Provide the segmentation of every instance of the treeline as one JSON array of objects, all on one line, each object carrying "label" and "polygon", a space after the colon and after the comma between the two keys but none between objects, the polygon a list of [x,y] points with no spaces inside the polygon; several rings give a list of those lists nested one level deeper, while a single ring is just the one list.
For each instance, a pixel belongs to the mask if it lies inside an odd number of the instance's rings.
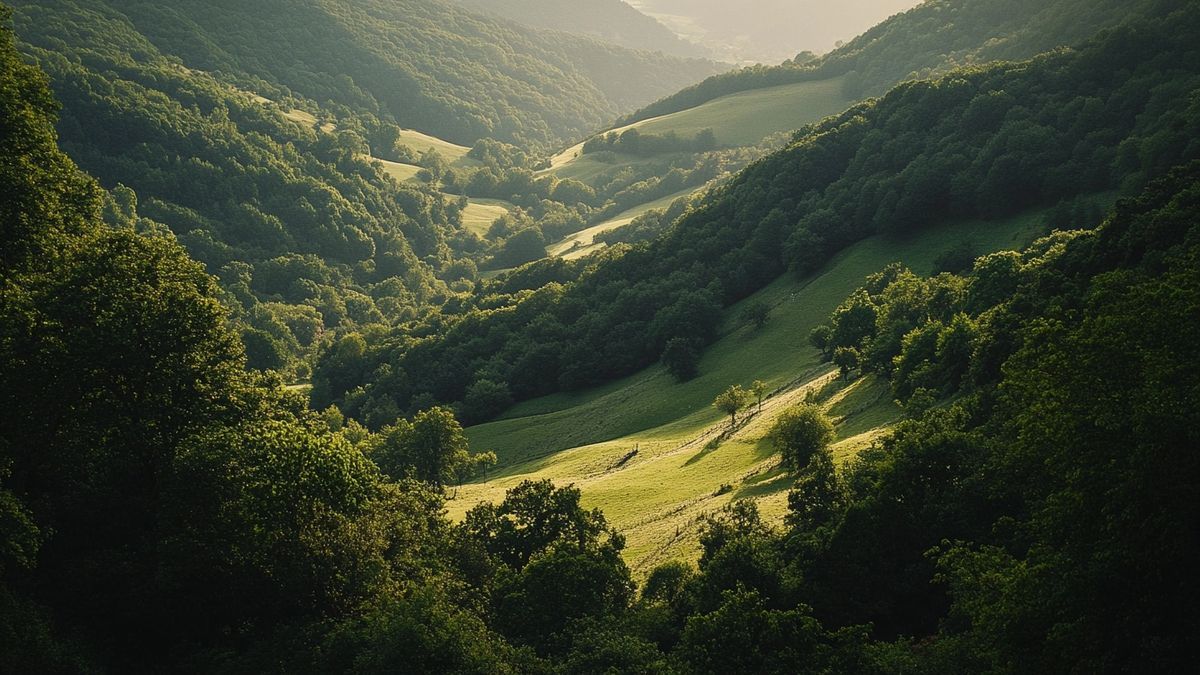
[{"label": "treeline", "polygon": [[619,554],[623,542],[598,513],[581,508],[578,491],[541,484],[522,485],[501,506],[476,509],[460,527],[445,520],[441,486],[463,478],[489,458],[469,454],[460,428],[448,411],[433,409],[374,435],[332,409],[318,415],[274,378],[245,371],[242,347],[227,320],[212,279],[171,238],[104,223],[105,213],[121,206],[55,147],[54,102],[42,73],[23,63],[12,43],[7,7],[0,12],[0,174],[7,196],[0,204],[0,487],[0,667],[4,672],[203,671],[373,672],[415,668],[422,671],[545,672],[564,626],[576,619],[607,616],[629,604],[634,588]]},{"label": "treeline", "polygon": [[442,0],[336,0],[332,2],[274,0],[252,3],[213,3],[202,0],[182,0],[167,4],[145,0],[72,0],[76,3],[126,22],[159,50],[178,58],[189,67],[223,74],[253,89],[249,81],[264,81],[283,91],[324,104],[332,102],[466,145],[486,136],[529,146],[551,146],[590,132],[620,112],[645,103],[716,72],[716,64],[624,49],[577,36],[531,30],[471,12]]},{"label": "treeline", "polygon": [[[475,240],[461,232],[454,240],[457,249],[470,254],[480,268],[501,270],[545,257],[544,247],[569,235],[611,218],[633,207],[723,179],[783,144],[784,135],[768,138],[757,146],[675,154],[632,166],[616,166],[591,178],[587,183],[572,178],[560,179],[549,173],[538,174],[531,166],[531,160],[515,147],[488,140],[480,141],[467,156],[482,162],[482,166],[449,166],[437,159],[422,175],[450,193],[505,200],[521,208],[514,213],[495,220],[484,237]],[[591,156],[603,160],[610,150],[601,150]],[[420,163],[430,166],[429,157],[423,157]],[[690,141],[685,146],[698,147]]]},{"label": "treeline", "polygon": [[1184,6],[1182,0],[1138,0],[1132,3],[1113,0],[931,0],[882,23],[829,54],[815,59],[806,53],[777,66],[757,65],[713,76],[619,119],[614,126],[623,126],[654,117],[685,110],[726,95],[761,88],[842,77],[844,94],[852,100],[881,95],[901,81],[931,77],[955,68],[998,60],[1022,60],[1057,47],[1077,44],[1103,29],[1140,16],[1153,16]]},{"label": "treeline", "polygon": [[1196,641],[1198,584],[1186,571],[1200,557],[1200,545],[1184,533],[1197,522],[1196,485],[1200,464],[1188,449],[1198,441],[1192,405],[1200,391],[1200,371],[1193,347],[1199,325],[1175,320],[1200,311],[1199,163],[1193,163],[1116,207],[1115,215],[1098,230],[1058,232],[1024,250],[981,257],[967,273],[923,279],[896,265],[875,274],[840,306],[812,338],[848,373],[875,373],[890,380],[909,417],[888,440],[868,451],[845,475],[805,476],[791,497],[793,530],[775,541],[783,554],[782,578],[795,572],[801,598],[828,627],[869,623],[878,637],[906,636],[895,644],[913,646],[920,669],[967,671],[1112,672],[1146,669],[1179,673]]},{"label": "treeline", "polygon": [[1097,191],[1135,187],[1198,151],[1194,90],[1200,86],[1200,57],[1190,44],[1200,32],[1200,11],[1190,8],[1109,32],[1073,52],[1055,52],[1028,62],[959,71],[941,79],[902,85],[884,97],[802,130],[789,148],[754,164],[683,217],[660,239],[631,248],[612,248],[588,265],[573,266],[570,278],[537,291],[504,292],[485,285],[471,302],[453,307],[427,323],[407,327],[351,357],[335,346],[314,370],[314,397],[321,405],[337,401],[350,414],[368,420],[377,409],[411,410],[415,401],[461,402],[474,385],[507,387],[514,400],[602,383],[654,363],[672,338],[707,341],[723,309],[788,271],[810,275],[846,245],[875,234],[903,235],[936,220],[995,217]]},{"label": "treeline", "polygon": [[606,151],[616,152],[638,156],[650,156],[669,153],[681,152],[702,153],[716,149],[717,143],[712,129],[704,129],[690,139],[679,137],[673,130],[663,134],[644,134],[633,128],[618,134],[614,132],[593,137],[584,143],[582,150],[584,154]]}]

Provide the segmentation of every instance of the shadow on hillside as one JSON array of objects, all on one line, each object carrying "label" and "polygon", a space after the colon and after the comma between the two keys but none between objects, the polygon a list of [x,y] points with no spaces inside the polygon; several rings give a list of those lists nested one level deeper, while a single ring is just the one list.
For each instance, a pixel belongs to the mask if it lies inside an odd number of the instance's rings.
[{"label": "shadow on hillside", "polygon": [[794,482],[791,475],[781,466],[777,466],[767,471],[747,479],[734,495],[734,499],[742,499],[760,497],[776,493],[790,488]]},{"label": "shadow on hillside", "polygon": [[681,468],[690,466],[700,461],[709,455],[718,450],[727,438],[727,432],[712,438],[696,453],[687,459]]}]

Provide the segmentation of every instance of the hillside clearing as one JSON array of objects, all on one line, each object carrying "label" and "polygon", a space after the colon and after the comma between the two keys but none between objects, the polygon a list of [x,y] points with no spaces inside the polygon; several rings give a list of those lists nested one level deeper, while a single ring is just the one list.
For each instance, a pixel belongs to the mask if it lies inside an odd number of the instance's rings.
[{"label": "hillside clearing", "polygon": [[653,209],[666,209],[677,199],[693,194],[697,189],[690,188],[629,209],[608,220],[568,236],[557,242],[546,247],[547,256],[560,256],[567,259],[576,259],[606,246],[603,242],[595,242],[594,237],[599,234],[628,224],[638,217]]},{"label": "hillside clearing", "polygon": [[[478,198],[470,198],[468,205],[462,212],[462,223],[465,228],[481,237],[485,236],[496,219],[514,210],[515,206],[502,200]],[[450,199],[456,197],[449,194]]]},{"label": "hillside clearing", "polygon": [[[1039,232],[1042,210],[1000,221],[975,221],[944,225],[905,239],[877,237],[856,244],[833,259],[819,275],[800,281],[785,276],[744,302],[764,302],[773,309],[765,327],[757,331],[740,321],[741,305],[729,309],[720,339],[704,352],[698,378],[679,385],[659,366],[587,392],[558,394],[517,405],[501,420],[467,429],[473,449],[496,451],[500,463],[484,481],[462,486],[447,507],[455,518],[480,501],[499,501],[505,491],[525,479],[548,479],[582,488],[586,505],[599,508],[628,537],[627,559],[640,577],[658,562],[696,557],[696,519],[741,496],[756,500],[766,516],[778,522],[785,509],[789,479],[776,466],[779,461],[763,436],[776,413],[813,392],[837,422],[836,458],[847,462],[901,416],[886,385],[871,378],[846,383],[807,341],[807,334],[869,275],[892,261],[903,261],[919,273],[928,274],[939,254],[966,241],[977,253],[1019,247]],[[715,395],[731,384],[748,385],[757,378],[767,383],[772,394],[761,413],[745,421],[732,436],[722,437],[729,421],[710,405]],[[620,467],[613,466],[636,447],[638,454]]]}]

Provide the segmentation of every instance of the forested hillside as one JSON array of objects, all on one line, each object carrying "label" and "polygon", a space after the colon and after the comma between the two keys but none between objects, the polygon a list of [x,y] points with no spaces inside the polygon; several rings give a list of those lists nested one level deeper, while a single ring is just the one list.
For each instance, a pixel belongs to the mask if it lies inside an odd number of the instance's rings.
[{"label": "forested hillside", "polygon": [[288,99],[278,106],[201,72],[186,69],[133,30],[121,16],[95,3],[21,3],[15,20],[28,54],[46,69],[63,110],[59,127],[62,149],[114,191],[118,200],[108,219],[150,229],[165,225],[189,251],[223,281],[229,305],[238,310],[254,368],[285,368],[297,356],[313,350],[324,331],[416,316],[421,307],[439,303],[449,292],[442,280],[459,256],[448,243],[455,236],[460,205],[431,190],[393,183],[364,157],[372,148],[390,156],[399,128],[367,113],[338,118],[339,129],[319,130],[288,111],[291,103],[312,106],[311,102]]},{"label": "forested hillside", "polygon": [[468,12],[440,0],[269,0],[251,3],[228,1],[71,0],[13,3],[51,26],[61,11],[103,13],[127,25],[164,53],[178,58],[187,67],[221,74],[254,90],[262,82],[320,103],[341,105],[466,145],[485,137],[533,145],[548,144],[581,136],[623,112],[717,72],[714,64],[626,50],[579,37],[533,31]]},{"label": "forested hillside", "polygon": [[681,39],[657,21],[639,12],[622,0],[593,0],[583,3],[566,0],[453,0],[467,7],[513,20],[530,27],[550,29],[589,36],[628,48],[649,51],[657,51],[682,57],[699,57],[707,55],[703,48]]},{"label": "forested hillside", "polygon": [[[556,180],[534,183],[525,153],[487,137],[479,153],[456,164],[444,181],[395,181],[372,158],[420,163],[441,176],[450,158],[408,147],[412,134],[401,129],[435,117],[439,124],[475,124],[476,117],[502,108],[514,123],[539,125],[543,141],[568,132],[537,122],[539,106],[579,106],[589,115],[616,108],[586,82],[546,46],[565,37],[525,33],[447,8],[405,14],[393,3],[365,29],[357,19],[338,47],[311,41],[310,30],[330,40],[338,36],[335,27],[369,9],[370,2],[290,4],[284,13],[269,3],[157,3],[86,0],[16,1],[15,25],[24,51],[45,69],[64,108],[59,125],[62,148],[118,196],[107,218],[147,229],[165,227],[221,281],[225,301],[237,317],[253,368],[280,370],[291,381],[308,379],[310,357],[331,334],[412,320],[472,284],[480,266],[503,255],[512,232],[483,239],[464,227],[466,200],[442,190],[466,191],[474,174],[490,176],[492,189],[469,189],[474,196],[492,197],[503,179],[501,197],[518,199],[539,220],[552,213],[545,232],[583,228],[588,213],[608,200],[589,194],[559,207],[546,200],[569,197],[570,188],[555,193]],[[441,59],[439,50],[469,49],[461,57],[473,62],[492,27],[530,50],[505,71]],[[585,43],[573,43],[571,59],[595,49],[596,63],[665,62],[658,58]],[[390,56],[413,63],[362,61],[362,50],[389,36],[417,41]],[[424,90],[400,91],[405,68],[423,67],[421,59],[438,60],[437,78]],[[353,79],[368,76],[340,60],[377,65],[371,91],[395,97],[416,112],[379,102]],[[538,89],[537,97],[505,102],[495,97],[519,88],[491,77],[517,78]],[[445,96],[459,86],[477,89],[481,97],[470,105]],[[438,18],[461,22],[466,36],[428,24]],[[480,122],[479,133],[523,134],[515,125],[506,132]],[[603,118],[575,118],[575,134]],[[534,227],[534,218],[521,217],[521,227]]]},{"label": "forested hillside", "polygon": [[1078,194],[1138,186],[1177,163],[1200,154],[1196,90],[1200,89],[1200,56],[1193,38],[1200,33],[1200,10],[1191,5],[1175,13],[1144,20],[1110,31],[1074,50],[1057,51],[1027,62],[961,70],[936,80],[903,84],[884,97],[802,130],[788,148],[751,166],[677,221],[664,235],[651,243],[616,249],[580,263],[553,261],[534,265],[477,291],[473,299],[425,323],[395,331],[390,339],[368,345],[350,335],[327,353],[313,375],[316,405],[334,402],[362,420],[382,419],[379,410],[413,410],[434,401],[460,402],[468,420],[486,419],[517,399],[604,382],[656,362],[674,340],[698,350],[712,338],[722,309],[788,271],[809,275],[848,244],[878,232],[900,237],[939,219],[1001,216],[1038,204],[1049,206]]},{"label": "forested hillside", "polygon": [[1129,2],[1114,0],[928,0],[915,8],[891,18],[821,58],[803,54],[778,66],[755,66],[717,75],[654,103],[618,121],[618,125],[680,111],[732,93],[785,84],[842,77],[846,97],[854,100],[881,95],[900,81],[930,77],[958,67],[998,60],[1021,60],[1060,46],[1071,46],[1095,34],[1099,30],[1136,17],[1159,14],[1186,5],[1185,0],[1136,0]]}]

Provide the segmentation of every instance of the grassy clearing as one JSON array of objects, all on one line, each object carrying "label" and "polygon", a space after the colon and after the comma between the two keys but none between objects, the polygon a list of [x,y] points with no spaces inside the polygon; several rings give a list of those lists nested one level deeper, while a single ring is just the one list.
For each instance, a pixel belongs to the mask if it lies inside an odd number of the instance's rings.
[{"label": "grassy clearing", "polygon": [[692,194],[695,189],[690,188],[632,208],[619,214],[613,218],[568,236],[561,240],[546,247],[547,256],[561,256],[570,260],[580,257],[606,246],[601,242],[594,242],[594,237],[599,234],[628,224],[638,217],[653,209],[666,209],[677,199]]},{"label": "grassy clearing", "polygon": [[464,163],[477,164],[472,160],[466,158],[469,148],[432,136],[413,130],[402,130],[400,134],[399,143],[410,148],[418,154],[422,154],[431,149],[435,150],[449,163]]},{"label": "grassy clearing", "polygon": [[371,158],[372,160],[380,163],[383,167],[385,172],[399,183],[412,182],[419,182],[416,176],[422,167],[376,158]]},{"label": "grassy clearing", "polygon": [[[885,383],[870,377],[850,383],[840,379],[807,342],[807,334],[871,273],[898,259],[926,275],[940,253],[965,241],[980,253],[1021,246],[1040,229],[1042,211],[1002,221],[954,223],[903,239],[876,237],[855,245],[832,260],[819,275],[801,282],[786,276],[746,301],[762,301],[773,307],[769,321],[760,331],[740,323],[740,306],[731,307],[719,340],[705,352],[697,379],[679,385],[659,366],[586,392],[553,395],[518,405],[501,420],[467,429],[473,448],[496,450],[500,463],[483,482],[462,486],[448,508],[456,518],[479,501],[496,501],[521,480],[547,478],[581,487],[587,505],[600,508],[628,537],[627,559],[640,576],[667,559],[695,559],[697,518],[739,498],[753,498],[768,518],[781,518],[790,481],[763,436],[777,413],[813,392],[838,423],[835,456],[845,463],[880,435],[901,416]],[[761,414],[752,417],[732,435],[723,434],[729,421],[710,406],[715,395],[732,383],[747,385],[757,378],[767,382],[772,393]],[[636,447],[638,455],[618,468],[616,462]]]},{"label": "grassy clearing", "polygon": [[[639,167],[652,164],[660,167],[665,166],[674,159],[683,157],[683,153],[672,153],[656,155],[651,157],[641,157],[613,152],[611,161],[602,161],[594,154],[581,154],[563,160],[556,168],[548,169],[559,179],[575,179],[597,188],[601,187],[610,180],[612,174],[626,167]],[[662,169],[663,174],[667,169]]]},{"label": "grassy clearing", "polygon": [[481,237],[485,235],[492,224],[496,219],[512,211],[516,207],[510,203],[500,200],[477,198],[471,198],[467,207],[462,214],[462,221],[465,228]]}]

